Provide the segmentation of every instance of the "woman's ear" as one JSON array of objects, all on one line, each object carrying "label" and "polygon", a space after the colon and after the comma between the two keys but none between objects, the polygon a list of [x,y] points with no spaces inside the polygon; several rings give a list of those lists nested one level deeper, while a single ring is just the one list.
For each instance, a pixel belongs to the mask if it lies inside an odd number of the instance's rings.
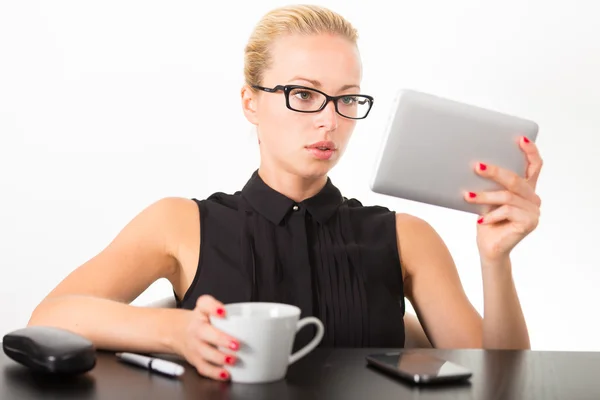
[{"label": "woman's ear", "polygon": [[258,103],[257,98],[258,94],[254,91],[247,84],[242,87],[241,92],[242,107],[245,116],[248,121],[254,125],[258,125],[258,118],[257,107]]}]

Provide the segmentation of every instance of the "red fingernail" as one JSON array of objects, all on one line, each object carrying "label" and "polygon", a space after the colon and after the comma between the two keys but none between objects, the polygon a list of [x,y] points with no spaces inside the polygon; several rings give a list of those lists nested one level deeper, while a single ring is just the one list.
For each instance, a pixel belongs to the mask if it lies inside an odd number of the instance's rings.
[{"label": "red fingernail", "polygon": [[234,358],[230,356],[226,356],[225,361],[226,364],[233,365],[234,363]]},{"label": "red fingernail", "polygon": [[524,135],[523,140],[525,143],[530,143],[530,140],[526,137]]},{"label": "red fingernail", "polygon": [[487,165],[483,163],[480,163],[479,166],[480,170],[482,170],[482,171],[487,169]]},{"label": "red fingernail", "polygon": [[475,198],[476,196],[477,195],[473,192],[469,192],[469,197],[471,198]]},{"label": "red fingernail", "polygon": [[483,217],[482,217],[478,219],[477,222],[479,224],[483,223]]},{"label": "red fingernail", "polygon": [[227,379],[228,377],[228,376],[227,372],[223,371],[220,374],[220,378],[223,379]]},{"label": "red fingernail", "polygon": [[217,314],[222,316],[223,314],[224,316],[225,310],[222,308],[218,308],[217,310]]},{"label": "red fingernail", "polygon": [[235,351],[239,349],[239,344],[234,341],[231,341],[229,347],[230,349]]}]

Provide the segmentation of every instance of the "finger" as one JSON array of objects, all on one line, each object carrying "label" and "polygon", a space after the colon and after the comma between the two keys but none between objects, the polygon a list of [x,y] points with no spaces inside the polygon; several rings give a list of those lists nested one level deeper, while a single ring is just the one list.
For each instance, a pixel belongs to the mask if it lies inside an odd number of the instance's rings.
[{"label": "finger", "polygon": [[224,381],[228,380],[230,376],[228,372],[222,367],[213,365],[208,362],[204,360],[198,354],[198,359],[192,361],[198,373],[203,376],[216,380]]},{"label": "finger", "polygon": [[203,295],[198,298],[195,309],[197,311],[199,311],[207,315],[210,315],[218,317],[225,317],[226,313],[224,304],[220,302],[213,297],[209,295]]},{"label": "finger", "polygon": [[236,357],[231,354],[227,354],[220,351],[214,347],[206,343],[202,343],[198,351],[200,356],[205,360],[216,366],[230,365],[234,365],[236,361]]},{"label": "finger", "polygon": [[495,181],[508,190],[534,203],[537,201],[537,196],[533,187],[522,177],[512,171],[494,165],[490,165],[483,163],[478,163],[476,167],[476,172],[483,177]]},{"label": "finger", "polygon": [[467,202],[474,204],[490,205],[495,206],[510,205],[527,210],[535,213],[539,207],[539,203],[530,201],[511,192],[506,190],[500,190],[501,191],[469,192],[465,193],[464,197]]},{"label": "finger", "polygon": [[536,144],[530,140],[523,136],[520,142],[520,147],[525,153],[528,164],[526,172],[526,178],[532,187],[534,187],[537,185],[537,181],[543,165],[543,161],[540,154]]},{"label": "finger", "polygon": [[478,219],[478,223],[482,225],[499,223],[506,221],[512,222],[515,229],[515,233],[525,234],[531,232],[537,227],[539,220],[539,214],[532,212],[510,205],[504,205],[486,214],[482,217]]},{"label": "finger", "polygon": [[201,340],[218,347],[228,348],[234,351],[239,350],[240,345],[238,340],[217,329],[212,325],[207,323],[202,326],[199,333],[199,337]]}]

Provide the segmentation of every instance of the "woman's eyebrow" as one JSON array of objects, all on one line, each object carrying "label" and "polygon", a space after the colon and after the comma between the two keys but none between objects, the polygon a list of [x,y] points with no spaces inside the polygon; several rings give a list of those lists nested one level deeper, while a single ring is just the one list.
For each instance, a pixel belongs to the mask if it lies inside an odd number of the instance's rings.
[{"label": "woman's eyebrow", "polygon": [[[304,77],[300,76],[296,76],[291,79],[292,81],[297,80],[302,80],[310,83],[316,88],[321,88],[322,86],[321,82],[317,80],[311,79]],[[346,84],[340,88],[340,92],[351,88],[355,88],[360,89],[360,86],[355,84]]]}]

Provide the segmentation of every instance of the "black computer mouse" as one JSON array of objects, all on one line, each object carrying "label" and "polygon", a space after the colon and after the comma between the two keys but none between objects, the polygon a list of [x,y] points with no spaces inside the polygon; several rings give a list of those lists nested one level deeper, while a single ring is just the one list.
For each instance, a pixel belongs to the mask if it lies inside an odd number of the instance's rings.
[{"label": "black computer mouse", "polygon": [[31,326],[8,333],[4,336],[2,342],[4,353],[13,360],[37,372],[57,374],[72,375],[84,373],[92,369],[96,363],[96,349],[91,341],[80,335],[64,329],[42,326]]}]

